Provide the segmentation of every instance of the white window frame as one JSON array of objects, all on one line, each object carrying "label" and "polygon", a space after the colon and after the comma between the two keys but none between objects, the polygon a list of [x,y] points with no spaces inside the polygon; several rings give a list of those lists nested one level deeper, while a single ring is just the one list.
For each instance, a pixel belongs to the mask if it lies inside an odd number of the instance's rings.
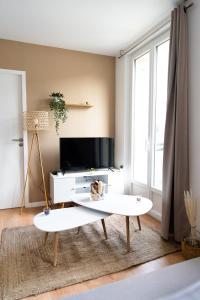
[{"label": "white window frame", "polygon": [[[156,95],[156,52],[157,47],[168,40],[169,40],[170,33],[168,29],[167,31],[161,34],[140,48],[139,48],[134,52],[131,53],[129,57],[131,78],[130,81],[131,82],[130,87],[131,85],[130,95],[132,104],[131,121],[131,154],[131,182],[136,185],[142,190],[146,190],[147,194],[149,195],[154,192],[160,195],[162,194],[162,191],[152,186],[153,171],[152,166],[153,161],[154,139],[154,132],[153,127],[155,124]],[[148,165],[147,184],[144,184],[135,180],[134,179],[134,127],[133,129],[135,119],[134,116],[134,92],[135,72],[135,68],[133,67],[135,60],[142,56],[150,51],[150,71],[149,100],[149,118],[148,141]]]}]

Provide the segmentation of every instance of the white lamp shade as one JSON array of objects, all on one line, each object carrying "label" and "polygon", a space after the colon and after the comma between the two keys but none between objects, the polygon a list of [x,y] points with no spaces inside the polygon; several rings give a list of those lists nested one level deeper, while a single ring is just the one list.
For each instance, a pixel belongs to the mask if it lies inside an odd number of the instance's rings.
[{"label": "white lamp shade", "polygon": [[24,112],[23,115],[23,128],[29,131],[36,130],[48,130],[49,128],[49,119],[48,112],[46,111],[32,111],[30,112]]}]

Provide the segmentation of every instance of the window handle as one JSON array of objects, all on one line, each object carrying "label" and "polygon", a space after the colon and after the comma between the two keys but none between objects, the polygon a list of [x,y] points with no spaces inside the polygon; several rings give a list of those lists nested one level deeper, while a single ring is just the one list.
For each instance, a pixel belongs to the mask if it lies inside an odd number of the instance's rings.
[{"label": "window handle", "polygon": [[23,142],[23,138],[20,138],[16,139],[12,139],[12,141],[21,142]]}]

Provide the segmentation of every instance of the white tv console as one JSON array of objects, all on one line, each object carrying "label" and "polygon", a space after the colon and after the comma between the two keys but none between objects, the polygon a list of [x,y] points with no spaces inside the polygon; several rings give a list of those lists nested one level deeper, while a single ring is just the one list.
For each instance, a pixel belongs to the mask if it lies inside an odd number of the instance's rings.
[{"label": "white tv console", "polygon": [[105,183],[105,193],[111,193],[124,194],[124,184],[123,171],[116,169],[110,170],[106,169],[101,169],[99,170],[83,172],[68,172],[63,175],[54,175],[50,172],[50,195],[53,203],[57,203],[70,202],[69,197],[74,194],[86,192],[86,193],[90,192],[90,184],[96,180],[100,180]]}]

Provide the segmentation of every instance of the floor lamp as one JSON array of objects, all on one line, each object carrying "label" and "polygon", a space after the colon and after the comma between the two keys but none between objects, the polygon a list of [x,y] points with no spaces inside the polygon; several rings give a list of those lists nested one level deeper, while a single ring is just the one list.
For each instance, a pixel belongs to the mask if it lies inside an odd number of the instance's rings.
[{"label": "floor lamp", "polygon": [[22,196],[21,201],[21,215],[23,211],[23,207],[25,206],[25,193],[28,176],[30,170],[30,166],[32,151],[34,143],[35,142],[36,142],[36,146],[38,151],[39,157],[40,166],[42,178],[43,187],[44,191],[45,205],[48,210],[48,202],[47,193],[44,174],[42,158],[41,150],[40,147],[39,136],[38,132],[42,130],[48,130],[49,124],[48,112],[44,111],[32,111],[30,112],[24,112],[23,117],[24,129],[28,131],[32,131],[32,137],[30,147],[28,161],[28,165],[25,180]]}]

